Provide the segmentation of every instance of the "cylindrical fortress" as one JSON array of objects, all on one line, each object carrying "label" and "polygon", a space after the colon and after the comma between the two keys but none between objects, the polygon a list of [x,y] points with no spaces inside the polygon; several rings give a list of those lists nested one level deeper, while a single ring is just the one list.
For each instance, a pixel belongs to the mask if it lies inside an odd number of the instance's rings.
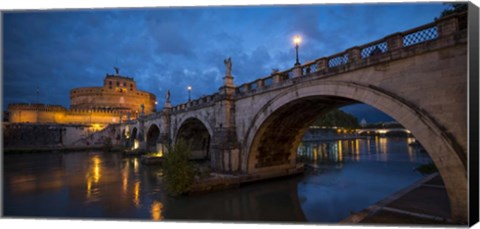
[{"label": "cylindrical fortress", "polygon": [[70,93],[71,109],[108,109],[129,112],[134,116],[140,114],[142,109],[140,105],[144,104],[144,113],[149,114],[155,111],[155,106],[156,98],[154,94],[148,92],[137,90],[136,84],[133,78],[116,75],[109,75],[107,74],[105,78],[103,87],[85,87],[72,89]]}]

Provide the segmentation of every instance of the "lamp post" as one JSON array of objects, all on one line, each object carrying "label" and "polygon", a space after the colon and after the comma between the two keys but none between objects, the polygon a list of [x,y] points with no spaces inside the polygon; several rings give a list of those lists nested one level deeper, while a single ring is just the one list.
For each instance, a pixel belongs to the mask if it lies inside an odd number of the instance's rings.
[{"label": "lamp post", "polygon": [[301,37],[298,35],[297,34],[294,38],[294,40],[296,51],[296,61],[295,66],[301,65],[300,64],[298,54],[299,44],[301,41]]},{"label": "lamp post", "polygon": [[192,100],[191,99],[191,93],[192,87],[190,86],[187,87],[188,93],[188,101]]}]

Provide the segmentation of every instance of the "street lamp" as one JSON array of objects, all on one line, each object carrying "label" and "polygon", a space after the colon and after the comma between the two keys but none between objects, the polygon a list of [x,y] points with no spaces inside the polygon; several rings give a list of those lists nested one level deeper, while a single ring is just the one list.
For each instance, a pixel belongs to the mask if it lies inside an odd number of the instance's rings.
[{"label": "street lamp", "polygon": [[191,93],[192,87],[190,86],[187,87],[188,93],[188,101],[192,100],[191,99]]},{"label": "street lamp", "polygon": [[301,41],[301,37],[298,35],[297,34],[294,38],[294,40],[296,51],[296,61],[295,66],[301,65],[300,64],[298,54],[299,44]]}]

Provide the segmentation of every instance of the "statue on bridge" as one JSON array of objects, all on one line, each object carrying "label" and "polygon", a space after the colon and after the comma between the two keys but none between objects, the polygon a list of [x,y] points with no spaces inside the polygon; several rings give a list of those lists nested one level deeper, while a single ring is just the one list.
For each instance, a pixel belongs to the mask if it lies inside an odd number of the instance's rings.
[{"label": "statue on bridge", "polygon": [[226,67],[226,76],[231,76],[232,64],[231,57],[227,57],[229,58],[224,60],[224,64]]},{"label": "statue on bridge", "polygon": [[167,90],[166,95],[166,103],[170,103],[170,92],[171,91]]}]

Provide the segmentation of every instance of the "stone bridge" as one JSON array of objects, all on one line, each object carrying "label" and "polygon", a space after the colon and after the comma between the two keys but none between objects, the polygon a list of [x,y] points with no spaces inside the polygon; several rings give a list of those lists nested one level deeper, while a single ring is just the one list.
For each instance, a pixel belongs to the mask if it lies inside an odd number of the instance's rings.
[{"label": "stone bridge", "polygon": [[403,128],[394,128],[382,129],[375,128],[371,129],[360,129],[355,132],[359,134],[370,133],[384,135],[393,132],[402,132],[407,134],[411,134],[410,130]]},{"label": "stone bridge", "polygon": [[409,130],[424,147],[434,161],[445,183],[450,200],[453,219],[466,222],[468,205],[467,182],[467,14],[456,14],[404,32],[396,33],[364,45],[353,47],[343,52],[306,63],[281,72],[274,72],[270,75],[242,85],[235,86],[231,74],[226,74],[223,84],[217,93],[174,106],[167,100],[164,110],[120,125],[123,136],[131,146],[160,151],[164,146],[182,138],[190,141],[195,157],[209,159],[213,170],[220,172],[265,177],[287,175],[296,168],[296,150],[309,124],[320,116],[335,108],[355,103],[364,103],[383,111]]}]

